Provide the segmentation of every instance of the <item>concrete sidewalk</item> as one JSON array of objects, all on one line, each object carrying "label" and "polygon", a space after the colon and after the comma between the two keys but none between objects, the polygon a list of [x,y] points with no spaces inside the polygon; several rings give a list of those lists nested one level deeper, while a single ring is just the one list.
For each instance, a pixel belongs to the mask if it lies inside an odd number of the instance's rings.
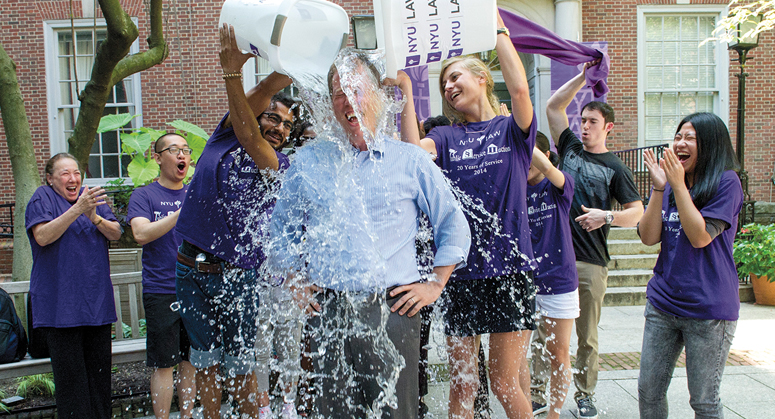
[{"label": "concrete sidewalk", "polygon": [[[721,386],[721,398],[725,408],[725,417],[754,419],[765,418],[775,418],[775,307],[743,303],[734,341]],[[629,419],[638,417],[637,385],[638,371],[637,361],[640,354],[644,323],[643,306],[604,307],[600,325],[601,370],[595,397],[600,417]],[[671,418],[693,418],[694,414],[689,404],[686,376],[686,371],[680,359],[668,392]],[[446,418],[446,401],[449,387],[447,382],[437,382],[432,384],[427,400],[434,418]],[[573,394],[574,388],[572,384],[560,418],[575,418],[576,410]],[[502,408],[495,398],[491,395],[492,418],[507,418]],[[571,353],[575,354],[575,332],[571,341]],[[547,415],[543,414],[536,417],[541,419]],[[434,336],[435,342],[442,337]]]}]

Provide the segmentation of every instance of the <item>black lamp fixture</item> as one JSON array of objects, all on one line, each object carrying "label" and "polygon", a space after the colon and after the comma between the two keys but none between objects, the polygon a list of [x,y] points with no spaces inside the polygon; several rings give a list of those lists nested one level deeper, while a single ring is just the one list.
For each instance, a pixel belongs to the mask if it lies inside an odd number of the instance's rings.
[{"label": "black lamp fixture", "polygon": [[377,48],[377,39],[374,15],[355,15],[351,17],[351,24],[353,29],[355,48],[367,50],[372,50]]},{"label": "black lamp fixture", "polygon": [[748,175],[745,169],[745,82],[748,75],[745,71],[745,64],[748,58],[748,51],[758,46],[759,34],[749,35],[754,30],[762,20],[762,15],[751,15],[746,20],[739,23],[731,30],[732,40],[728,45],[728,49],[737,51],[738,57],[737,61],[740,68],[740,73],[736,74],[738,81],[738,97],[736,143],[738,160],[740,165],[739,175],[743,189],[744,197],[744,202],[739,216],[738,229],[746,223],[753,222],[755,213],[754,201],[751,200],[748,185]]}]

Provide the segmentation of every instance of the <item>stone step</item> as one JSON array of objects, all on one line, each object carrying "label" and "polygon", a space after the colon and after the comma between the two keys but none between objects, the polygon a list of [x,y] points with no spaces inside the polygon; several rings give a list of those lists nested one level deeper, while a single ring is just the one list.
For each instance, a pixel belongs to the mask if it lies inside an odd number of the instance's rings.
[{"label": "stone step", "polygon": [[624,287],[637,287],[646,286],[649,280],[653,275],[653,271],[649,269],[627,269],[625,270],[609,270],[607,283],[608,289]]},{"label": "stone step", "polygon": [[609,270],[640,269],[645,269],[652,270],[656,263],[658,254],[640,254],[638,255],[612,255],[608,265]]},{"label": "stone step", "polygon": [[608,240],[609,255],[626,255],[649,254],[658,254],[660,249],[660,245],[648,246],[641,243],[640,240]]},{"label": "stone step", "polygon": [[609,232],[608,240],[640,240],[636,230],[636,227],[612,227]]},{"label": "stone step", "polygon": [[645,305],[646,301],[646,286],[633,286],[631,287],[609,287],[606,292],[603,303],[603,306],[609,307],[614,306],[624,306]]}]

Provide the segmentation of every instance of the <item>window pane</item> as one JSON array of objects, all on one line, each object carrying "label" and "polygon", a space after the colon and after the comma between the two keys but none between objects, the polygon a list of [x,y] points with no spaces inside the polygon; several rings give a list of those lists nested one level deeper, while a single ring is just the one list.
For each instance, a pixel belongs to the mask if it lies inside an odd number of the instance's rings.
[{"label": "window pane", "polygon": [[87,176],[91,178],[99,178],[103,177],[101,167],[100,157],[96,156],[90,156],[88,161],[88,165]]},{"label": "window pane", "polygon": [[646,110],[646,115],[649,116],[662,114],[661,113],[662,106],[661,108],[660,94],[645,94]]},{"label": "window pane", "polygon": [[681,42],[681,64],[698,64],[698,54],[699,56],[698,42]]},{"label": "window pane", "polygon": [[662,34],[662,17],[646,17],[646,41],[660,41],[663,39]]},{"label": "window pane", "polygon": [[684,66],[681,70],[681,88],[692,88],[694,89],[699,88],[699,70],[698,66]]},{"label": "window pane", "polygon": [[92,55],[93,53],[92,30],[85,31],[81,30],[76,32],[76,53],[79,55]]},{"label": "window pane", "polygon": [[60,114],[62,117],[62,123],[64,131],[72,131],[74,128],[74,121],[76,120],[78,112],[78,108],[64,108]]},{"label": "window pane", "polygon": [[66,56],[58,58],[59,66],[59,74],[60,80],[72,80],[72,59]]},{"label": "window pane", "polygon": [[716,88],[715,77],[715,67],[711,66],[701,66],[700,69],[700,80],[701,82],[700,87],[707,88]]},{"label": "window pane", "polygon": [[675,93],[666,93],[662,95],[662,115],[676,115],[678,110],[678,95]]},{"label": "window pane", "polygon": [[[100,154],[100,141],[98,138],[93,142],[90,152],[90,154]],[[98,133],[97,137],[100,135]]]},{"label": "window pane", "polygon": [[63,105],[73,105],[77,95],[74,89],[74,83],[68,82],[60,82],[60,99]]},{"label": "window pane", "polygon": [[679,67],[665,67],[664,72],[663,87],[669,89],[674,89],[678,87],[678,73]]},{"label": "window pane", "polygon": [[663,88],[663,79],[662,68],[656,67],[649,67],[646,69],[647,73],[647,85],[651,88]]},{"label": "window pane", "polygon": [[116,177],[120,177],[119,166],[119,156],[115,155],[111,155],[102,157],[103,175],[102,177],[106,177],[111,178]]},{"label": "window pane", "polygon": [[713,108],[714,96],[712,93],[705,92],[701,92],[698,96],[698,112],[713,112]]},{"label": "window pane", "polygon": [[127,168],[129,164],[132,160],[130,156],[125,154],[121,156],[121,170],[122,176],[126,176],[127,172]]},{"label": "window pane", "polygon": [[662,130],[661,143],[668,142],[674,137],[675,131],[678,125],[679,119],[675,117],[664,117],[662,123]]},{"label": "window pane", "polygon": [[663,35],[663,39],[668,40],[675,40],[679,38],[679,32],[680,18],[673,16],[668,16],[664,18]]},{"label": "window pane", "polygon": [[662,57],[663,46],[661,42],[648,42],[646,46],[647,62],[646,60],[647,65],[661,65],[665,63]]},{"label": "window pane", "polygon": [[699,18],[699,22],[700,40],[705,39],[712,36],[712,33],[715,28],[715,18],[710,16],[704,16]]},{"label": "window pane", "polygon": [[680,106],[681,115],[688,115],[694,113],[698,111],[698,107],[696,101],[696,96],[692,94],[687,95],[681,95]]},{"label": "window pane", "polygon": [[680,59],[678,47],[678,42],[664,42],[663,47],[664,65],[674,65],[679,63]]},{"label": "window pane", "polygon": [[698,40],[698,17],[683,17],[681,20],[681,38],[684,40]]},{"label": "window pane", "polygon": [[73,51],[72,50],[72,35],[68,32],[60,32],[57,34],[58,44],[58,51],[59,55],[72,55]]},{"label": "window pane", "polygon": [[102,145],[102,153],[118,153],[118,138],[117,131],[110,131],[108,132],[102,133],[102,137],[101,141]]},{"label": "window pane", "polygon": [[130,79],[125,79],[116,85],[116,93],[119,103],[133,103],[132,84]]},{"label": "window pane", "polygon": [[661,117],[647,117],[646,120],[646,140],[650,140],[661,141]]}]

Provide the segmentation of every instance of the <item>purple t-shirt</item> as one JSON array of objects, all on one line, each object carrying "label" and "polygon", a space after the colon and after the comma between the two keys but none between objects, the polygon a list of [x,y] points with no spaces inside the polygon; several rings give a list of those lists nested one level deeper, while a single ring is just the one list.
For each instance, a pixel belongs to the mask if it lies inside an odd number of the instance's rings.
[{"label": "purple t-shirt", "polygon": [[[25,215],[25,223],[32,250],[33,264],[30,280],[30,294],[32,303],[34,327],[55,327],[59,328],[107,325],[117,320],[114,302],[108,255],[108,241],[86,215],[81,214],[56,241],[41,247],[34,238],[31,228],[41,223],[52,221],[70,209],[72,204],[48,186],[41,186],[36,190],[28,204]],[[97,214],[110,221],[117,221],[108,205],[97,206]]]},{"label": "purple t-shirt", "polygon": [[547,177],[534,186],[527,185],[528,216],[529,220],[533,250],[537,264],[534,278],[538,294],[549,295],[563,294],[571,292],[578,288],[578,276],[577,272],[569,219],[569,213],[574,191],[574,180],[568,173],[561,172],[565,178],[563,189],[556,188]]},{"label": "purple t-shirt", "polygon": [[[272,197],[277,184],[261,174],[252,159],[241,146],[232,127],[223,127],[227,114],[218,125],[209,140],[199,160],[175,229],[180,238],[241,268],[250,269],[257,267],[263,259],[260,245],[265,234],[269,210],[273,204]],[[277,151],[280,170],[288,167],[288,158]]]},{"label": "purple t-shirt", "polygon": [[[174,228],[157,239],[144,245],[142,258],[143,268],[143,293],[175,294],[175,266],[178,246],[182,243],[182,239],[177,237]],[[156,181],[144,187],[138,188],[133,192],[128,205],[127,216],[128,222],[137,217],[145,218],[152,222],[158,221],[172,214],[181,207],[188,189],[188,184],[178,190],[172,190],[164,187]]]},{"label": "purple t-shirt", "polygon": [[[522,131],[512,117],[498,116],[489,121],[436,127],[427,136],[435,141],[437,154],[436,162],[449,178],[453,186],[458,188],[471,198],[475,207],[481,199],[481,205],[488,214],[472,207],[471,203],[461,202],[472,231],[472,242],[466,267],[458,270],[452,279],[478,279],[509,275],[521,270],[528,271],[535,269],[528,223],[526,197],[527,174],[531,162],[536,133],[536,122],[534,114],[528,134]],[[499,231],[493,227],[488,215],[497,215]]]},{"label": "purple t-shirt", "polygon": [[700,319],[737,320],[739,316],[739,282],[733,255],[733,241],[743,198],[741,184],[735,172],[730,170],[723,173],[716,194],[699,210],[703,217],[721,220],[732,226],[716,237],[707,246],[698,249],[693,247],[683,231],[676,206],[669,203],[670,185],[666,185],[663,201],[662,216],[661,250],[654,271],[654,276],[648,283],[647,296],[650,303],[656,308],[674,316]]}]

